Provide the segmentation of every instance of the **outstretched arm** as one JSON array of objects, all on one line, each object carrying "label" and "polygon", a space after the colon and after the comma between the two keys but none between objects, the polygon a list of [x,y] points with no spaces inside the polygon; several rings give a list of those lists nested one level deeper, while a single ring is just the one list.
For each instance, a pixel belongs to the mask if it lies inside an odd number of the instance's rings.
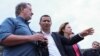
[{"label": "outstretched arm", "polygon": [[61,37],[61,42],[66,45],[67,44],[68,45],[72,45],[84,39],[84,37],[89,36],[87,35],[92,35],[94,33],[94,29],[93,28],[89,28],[85,30],[84,30],[78,34],[72,37],[70,40],[64,37]]}]

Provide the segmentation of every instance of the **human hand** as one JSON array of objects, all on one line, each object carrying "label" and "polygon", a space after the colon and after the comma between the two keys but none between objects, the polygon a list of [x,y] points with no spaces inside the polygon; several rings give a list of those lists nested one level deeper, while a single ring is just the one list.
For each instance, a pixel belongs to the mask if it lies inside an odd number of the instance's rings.
[{"label": "human hand", "polygon": [[29,41],[40,41],[44,42],[46,38],[45,38],[43,34],[37,33],[33,35],[30,35],[29,37]]},{"label": "human hand", "polygon": [[92,35],[94,33],[94,29],[93,28],[89,28],[85,30],[80,33],[80,36],[84,37],[88,35]]}]

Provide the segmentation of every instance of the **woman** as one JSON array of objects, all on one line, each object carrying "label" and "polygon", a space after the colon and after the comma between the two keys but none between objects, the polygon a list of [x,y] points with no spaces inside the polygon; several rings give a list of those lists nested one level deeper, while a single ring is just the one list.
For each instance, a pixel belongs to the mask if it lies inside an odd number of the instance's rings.
[{"label": "woman", "polygon": [[[74,33],[72,31],[71,27],[68,22],[66,22],[62,24],[59,29],[59,34],[63,35],[65,37],[70,40],[73,35],[74,37]],[[69,56],[82,56],[78,46],[77,43],[76,44],[69,46],[68,45],[64,46],[66,54]]]}]

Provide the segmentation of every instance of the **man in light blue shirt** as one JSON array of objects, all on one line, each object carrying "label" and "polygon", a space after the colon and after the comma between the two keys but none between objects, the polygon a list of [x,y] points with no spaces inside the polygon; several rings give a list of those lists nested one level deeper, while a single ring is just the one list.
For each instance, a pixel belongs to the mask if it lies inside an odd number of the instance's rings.
[{"label": "man in light blue shirt", "polygon": [[15,13],[16,11],[16,18],[15,19],[13,18],[7,18],[0,26],[0,45],[1,43],[4,47],[3,56],[38,56],[38,54],[36,46],[36,41],[44,41],[44,36],[41,34],[37,34],[33,31],[31,31],[31,28],[30,30],[28,23],[29,25],[28,20],[30,20],[33,14],[32,11],[31,4],[27,3],[21,3],[17,5],[16,8]]}]

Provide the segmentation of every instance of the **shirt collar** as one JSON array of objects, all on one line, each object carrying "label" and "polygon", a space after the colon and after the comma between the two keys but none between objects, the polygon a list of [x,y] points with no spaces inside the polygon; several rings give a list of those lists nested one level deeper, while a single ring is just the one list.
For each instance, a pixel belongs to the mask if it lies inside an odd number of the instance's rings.
[{"label": "shirt collar", "polygon": [[45,35],[51,35],[51,31],[50,33],[45,33],[44,31],[40,31]]},{"label": "shirt collar", "polygon": [[17,16],[17,18],[27,24],[31,23],[29,22],[22,17],[21,16]]}]

